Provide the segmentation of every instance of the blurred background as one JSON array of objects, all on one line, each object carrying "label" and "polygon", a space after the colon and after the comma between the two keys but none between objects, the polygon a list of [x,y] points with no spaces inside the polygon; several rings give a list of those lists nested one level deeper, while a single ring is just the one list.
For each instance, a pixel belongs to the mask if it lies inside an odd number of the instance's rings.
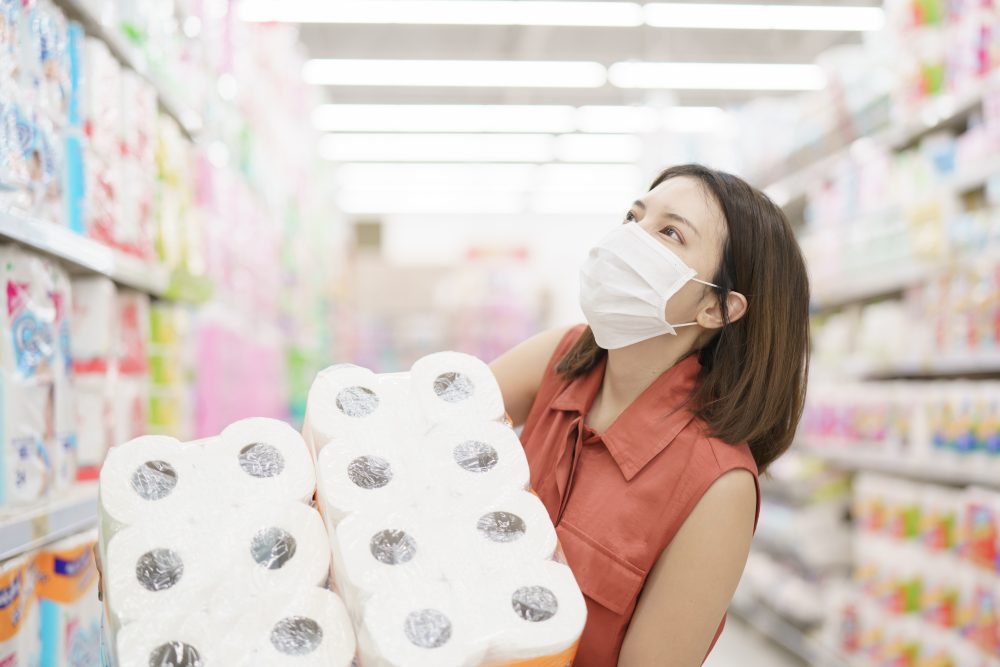
[{"label": "blurred background", "polygon": [[0,560],[26,556],[94,521],[93,478],[108,446],[148,431],[194,439],[250,414],[301,421],[307,389],[317,369],[345,360],[383,371],[400,370],[427,352],[454,348],[489,360],[543,328],[580,322],[576,272],[588,248],[620,219],[663,167],[696,161],[746,177],[784,207],[799,236],[812,275],[814,348],[808,405],[795,448],[771,470],[753,553],[712,666],[996,667],[1000,653],[1000,296],[1000,8],[995,0],[909,0],[666,2],[537,0],[1,0],[0,5],[0,229],[4,298],[0,379]]}]

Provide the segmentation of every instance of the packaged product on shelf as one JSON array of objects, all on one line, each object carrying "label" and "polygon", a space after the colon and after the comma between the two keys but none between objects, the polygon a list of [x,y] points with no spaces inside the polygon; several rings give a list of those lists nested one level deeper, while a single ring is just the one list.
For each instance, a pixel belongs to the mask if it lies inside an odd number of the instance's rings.
[{"label": "packaged product on shelf", "polygon": [[120,197],[121,193],[120,152],[118,129],[120,114],[122,79],[122,68],[103,41],[95,38],[87,38],[84,44],[82,58],[82,75],[85,82],[83,98],[83,122],[88,145],[84,155],[87,175],[85,187],[86,197],[86,222],[87,234],[109,245],[114,245],[118,226],[122,218]]},{"label": "packaged product on shelf", "polygon": [[71,347],[75,376],[79,477],[95,479],[99,467],[115,437],[113,400],[119,335],[117,328],[119,324],[117,288],[112,281],[102,276],[75,277],[72,282],[73,314]]},{"label": "packaged product on shelf", "polygon": [[38,597],[37,585],[40,579],[39,563],[35,551],[26,556],[25,575],[25,602],[23,615],[20,648],[20,661],[16,664],[31,667],[40,667],[42,657],[41,618],[40,601]]},{"label": "packaged product on shelf", "polygon": [[147,294],[131,290],[119,290],[117,297],[117,336],[116,349],[117,353],[113,408],[114,412],[114,442],[125,442],[146,432],[148,424],[149,386],[148,346],[150,319],[150,300]]},{"label": "packaged product on shelf", "polygon": [[74,371],[71,340],[71,315],[73,307],[70,278],[65,271],[53,265],[53,289],[50,294],[55,313],[56,351],[56,362],[54,367],[55,432],[56,438],[50,453],[54,488],[61,488],[69,485],[76,478],[78,455],[77,417],[75,390],[73,381]]},{"label": "packaged product on shelf", "polygon": [[120,182],[120,218],[115,237],[116,245],[128,252],[146,258],[152,257],[154,239],[152,222],[155,175],[154,141],[156,118],[156,104],[155,91],[134,72],[126,70],[121,74],[121,112],[119,116],[118,138],[121,149],[120,173],[129,175]]},{"label": "packaged product on shelf", "polygon": [[93,549],[97,539],[96,531],[91,530],[59,541],[42,549],[37,556],[38,581],[36,586],[40,609],[41,627],[41,667],[56,667],[62,665],[99,665],[101,605],[97,598],[97,572]]},{"label": "packaged product on shelf", "polygon": [[25,622],[25,614],[29,606],[28,600],[31,593],[26,582],[28,575],[27,565],[28,559],[22,556],[0,563],[0,626],[0,664],[19,665],[24,663],[23,649],[26,643],[25,634],[28,628]]},{"label": "packaged product on shelf", "polygon": [[0,477],[0,504],[30,502],[45,494],[51,482],[51,458],[48,450],[56,441],[56,415],[55,382],[57,353],[56,312],[51,296],[53,289],[51,264],[46,260],[11,246],[0,247],[0,281],[4,304],[0,312],[3,325],[1,384],[2,388],[2,449],[0,459],[3,473]]}]

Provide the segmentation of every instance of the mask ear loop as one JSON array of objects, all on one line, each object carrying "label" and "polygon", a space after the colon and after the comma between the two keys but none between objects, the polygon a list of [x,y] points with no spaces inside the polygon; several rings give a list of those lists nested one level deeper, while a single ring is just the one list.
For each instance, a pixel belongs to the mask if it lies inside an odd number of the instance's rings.
[{"label": "mask ear loop", "polygon": [[[718,285],[705,281],[701,280],[697,278],[691,278],[692,281],[717,289],[721,289]],[[694,326],[698,324],[697,322],[691,322],[687,323],[675,324],[671,325],[674,329],[686,327]]]}]

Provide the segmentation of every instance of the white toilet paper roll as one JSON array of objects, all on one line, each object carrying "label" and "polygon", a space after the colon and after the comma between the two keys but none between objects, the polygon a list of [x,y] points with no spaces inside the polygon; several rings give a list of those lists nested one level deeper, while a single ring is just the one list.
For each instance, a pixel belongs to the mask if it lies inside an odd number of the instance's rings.
[{"label": "white toilet paper roll", "polygon": [[323,513],[328,526],[332,528],[339,524],[342,519],[353,512],[364,510],[376,513],[380,508],[386,511],[411,505],[416,481],[413,468],[404,463],[404,459],[389,438],[349,438],[335,440],[322,450],[317,463],[318,493]]},{"label": "white toilet paper roll", "polygon": [[159,667],[169,665],[179,667],[212,667],[216,665],[231,664],[220,661],[216,649],[218,637],[213,635],[211,624],[206,614],[191,614],[177,613],[170,616],[151,618],[122,627],[117,636],[118,663],[124,666],[144,667],[149,666]]},{"label": "white toilet paper roll", "polygon": [[211,483],[216,490],[221,501],[237,506],[288,501],[310,503],[315,492],[315,475],[312,457],[300,434],[285,423],[274,419],[253,418],[238,421],[225,428],[216,442],[207,442],[202,444],[209,461]]},{"label": "white toilet paper roll", "polygon": [[318,374],[309,390],[303,433],[307,443],[315,455],[331,440],[337,437],[386,429],[391,420],[386,417],[391,411],[391,402],[383,393],[378,376],[366,369],[349,364],[339,364],[325,369]]},{"label": "white toilet paper roll", "polygon": [[381,593],[372,598],[366,606],[363,623],[359,631],[359,656],[364,667],[471,667],[480,663],[485,652],[475,613],[471,612],[474,608],[457,599],[446,585],[418,584],[398,593]]},{"label": "white toilet paper roll", "polygon": [[586,621],[586,604],[570,568],[555,561],[542,561],[537,563],[523,566],[491,583],[482,610],[483,615],[490,628],[491,646],[489,656],[491,661],[521,660],[558,654],[572,647],[580,637]]},{"label": "white toilet paper roll", "polygon": [[240,635],[244,635],[253,653],[252,664],[278,667],[284,665],[307,667],[349,667],[356,654],[356,639],[349,615],[341,599],[331,591],[317,587],[290,591],[280,596],[265,597],[253,602],[253,610],[247,613],[239,623]]},{"label": "white toilet paper roll", "polygon": [[418,582],[443,580],[440,549],[433,530],[412,513],[400,511],[386,514],[358,512],[347,517],[340,523],[332,540],[335,580],[350,609],[356,613],[359,605],[374,592],[385,590],[404,590]]},{"label": "white toilet paper roll", "polygon": [[550,559],[556,551],[558,541],[556,533],[544,504],[533,493],[521,491],[496,498],[473,509],[464,511],[457,520],[447,524],[448,534],[454,538],[453,542],[462,547],[450,553],[459,554],[462,560],[475,563],[481,572],[488,574],[501,570],[515,569],[524,564]]},{"label": "white toilet paper roll", "polygon": [[101,511],[113,524],[129,525],[144,518],[157,517],[176,517],[190,515],[204,499],[201,493],[202,489],[197,472],[199,450],[184,447],[175,439],[163,436],[143,436],[111,449],[101,470],[99,491]]},{"label": "white toilet paper roll", "polygon": [[462,420],[457,422],[441,424],[431,430],[421,444],[409,452],[416,466],[421,467],[428,492],[428,499],[445,499],[453,503],[457,498],[486,497],[525,489],[530,486],[530,470],[521,444],[515,432],[501,422]]},{"label": "white toilet paper roll", "polygon": [[298,502],[288,502],[274,506],[252,506],[245,509],[246,518],[239,523],[231,539],[227,537],[223,557],[229,570],[225,583],[232,590],[245,594],[290,589],[305,586],[320,586],[326,583],[330,568],[330,552],[327,534],[319,513],[311,507]]},{"label": "white toilet paper roll", "polygon": [[220,568],[229,565],[219,553],[214,538],[209,533],[195,530],[188,526],[174,526],[155,521],[140,523],[124,528],[111,539],[107,548],[107,559],[104,565],[108,604],[112,614],[119,623],[126,624],[144,618],[156,618],[195,611],[202,607],[219,580]]},{"label": "white toilet paper roll", "polygon": [[436,423],[458,418],[470,418],[488,420],[502,420],[505,414],[502,394],[495,378],[487,365],[473,356],[454,352],[441,352],[422,357],[411,368],[412,394],[429,422]]}]

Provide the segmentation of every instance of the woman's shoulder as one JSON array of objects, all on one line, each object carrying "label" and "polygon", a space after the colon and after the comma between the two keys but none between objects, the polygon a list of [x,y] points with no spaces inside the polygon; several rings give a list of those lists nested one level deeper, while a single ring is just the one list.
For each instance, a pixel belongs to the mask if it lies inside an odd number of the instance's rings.
[{"label": "woman's shoulder", "polygon": [[760,474],[748,443],[730,443],[711,435],[709,427],[703,420],[695,417],[688,426],[689,437],[688,441],[694,452],[691,462],[697,464],[711,476],[718,477],[730,471],[738,469],[744,469],[751,473],[755,478]]}]

